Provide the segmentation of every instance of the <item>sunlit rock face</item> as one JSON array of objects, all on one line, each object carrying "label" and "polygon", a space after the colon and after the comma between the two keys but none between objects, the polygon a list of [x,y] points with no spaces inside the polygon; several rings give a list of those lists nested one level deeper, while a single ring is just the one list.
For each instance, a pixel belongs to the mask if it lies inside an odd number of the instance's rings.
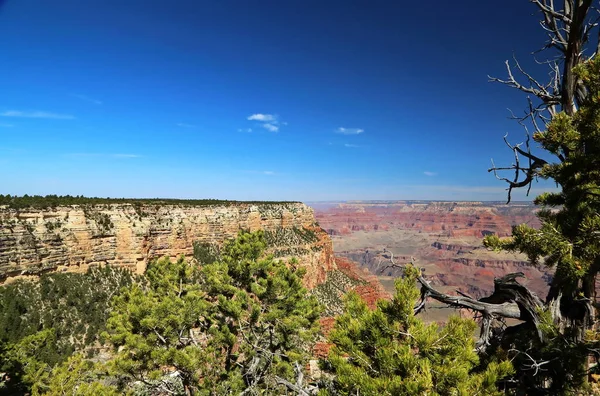
[{"label": "sunlit rock face", "polygon": [[22,209],[18,210],[0,207],[0,282],[10,281],[25,276],[35,276],[45,272],[63,271],[76,272],[86,271],[89,267],[109,264],[127,268],[137,273],[143,273],[149,261],[155,258],[165,256],[175,258],[181,255],[192,257],[194,241],[220,244],[236,236],[240,230],[264,230],[268,241],[268,252],[281,259],[296,257],[300,266],[306,268],[305,285],[310,288],[325,280],[327,272],[335,269],[331,239],[315,222],[313,210],[302,203],[253,204],[237,203],[222,206],[146,205],[116,204],[104,205],[76,205],[45,209]]}]

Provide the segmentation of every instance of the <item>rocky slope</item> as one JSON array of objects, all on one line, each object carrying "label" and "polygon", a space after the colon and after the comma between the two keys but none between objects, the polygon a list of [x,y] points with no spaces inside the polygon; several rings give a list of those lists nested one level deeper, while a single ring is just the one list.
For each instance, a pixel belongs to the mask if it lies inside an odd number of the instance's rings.
[{"label": "rocky slope", "polygon": [[232,205],[191,206],[175,205],[136,205],[126,204],[61,206],[47,209],[12,209],[0,206],[0,282],[50,271],[84,271],[91,266],[110,264],[128,268],[138,273],[143,273],[149,260],[163,256],[174,258],[181,255],[192,256],[194,241],[222,244],[226,239],[234,238],[240,230],[264,230],[269,246],[269,252],[281,258],[297,257],[300,265],[307,269],[305,283],[308,288],[325,281],[327,272],[336,269],[331,239],[315,222],[313,210],[302,203],[252,204],[239,203]]}]

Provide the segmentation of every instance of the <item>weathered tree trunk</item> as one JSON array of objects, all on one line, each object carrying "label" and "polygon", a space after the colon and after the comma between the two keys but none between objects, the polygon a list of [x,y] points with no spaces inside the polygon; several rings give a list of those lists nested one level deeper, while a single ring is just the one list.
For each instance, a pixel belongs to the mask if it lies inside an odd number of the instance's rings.
[{"label": "weathered tree trunk", "polygon": [[[592,0],[575,0],[575,3],[569,7],[565,6],[565,11],[570,11],[570,19],[567,43],[564,56],[563,75],[561,94],[561,105],[563,110],[569,115],[573,115],[577,109],[577,102],[581,103],[582,98],[578,98],[577,85],[577,79],[574,74],[574,68],[582,62],[584,30],[586,26],[586,18],[592,2]],[[569,5],[568,1],[564,4]]]}]

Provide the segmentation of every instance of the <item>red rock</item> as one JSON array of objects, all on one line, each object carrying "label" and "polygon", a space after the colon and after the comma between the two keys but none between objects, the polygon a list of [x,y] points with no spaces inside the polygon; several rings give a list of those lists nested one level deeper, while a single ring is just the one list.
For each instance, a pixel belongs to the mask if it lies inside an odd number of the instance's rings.
[{"label": "red rock", "polygon": [[388,299],[392,297],[382,286],[377,277],[362,269],[355,263],[343,257],[336,257],[335,260],[337,268],[342,272],[351,278],[365,282],[353,288],[353,291],[358,293],[371,309],[375,309],[377,300],[382,299]]},{"label": "red rock", "polygon": [[446,235],[458,237],[463,236],[482,237],[490,233],[494,233],[500,236],[510,236],[513,224],[527,223],[533,226],[538,226],[539,222],[534,214],[534,207],[525,205],[513,206],[488,205],[475,202],[448,202],[410,203],[400,201],[392,203],[344,203],[332,208],[315,210],[318,223],[331,235],[345,235],[358,230],[370,231],[385,230],[394,228],[419,230],[429,233],[442,233]]}]

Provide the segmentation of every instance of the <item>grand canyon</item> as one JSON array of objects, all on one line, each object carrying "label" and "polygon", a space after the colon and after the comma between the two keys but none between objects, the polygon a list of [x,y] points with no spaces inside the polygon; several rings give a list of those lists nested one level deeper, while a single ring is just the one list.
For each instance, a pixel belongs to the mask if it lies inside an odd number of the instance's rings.
[{"label": "grand canyon", "polygon": [[522,255],[490,251],[482,246],[482,237],[492,233],[501,237],[510,236],[512,225],[524,223],[539,226],[534,205],[524,202],[506,204],[498,202],[357,201],[321,203],[243,204],[219,206],[191,207],[172,205],[147,205],[139,207],[128,204],[85,206],[68,206],[44,209],[0,209],[0,280],[7,281],[57,271],[81,272],[90,267],[109,264],[128,268],[142,274],[149,260],[163,256],[174,258],[182,254],[191,258],[194,241],[221,244],[242,229],[266,231],[271,240],[270,252],[281,258],[296,256],[307,271],[304,282],[311,290],[341,273],[371,285],[356,288],[371,303],[394,292],[394,278],[401,276],[401,268],[390,267],[392,260],[398,265],[414,261],[432,284],[444,291],[459,291],[477,298],[492,292],[494,278],[513,272],[524,272],[524,283],[542,297],[545,293],[551,276],[544,269],[529,265]]},{"label": "grand canyon", "polygon": [[543,298],[546,293],[551,275],[542,268],[530,265],[523,255],[488,250],[482,244],[482,237],[493,233],[501,237],[509,236],[513,225],[525,223],[535,227],[540,226],[535,207],[530,202],[514,202],[508,205],[503,202],[440,202],[418,201],[348,201],[344,202],[310,203],[315,209],[317,222],[332,237],[335,255],[348,260],[377,278],[389,294],[394,292],[394,279],[402,273],[400,268],[390,266],[392,259],[397,264],[405,264],[412,261],[422,270],[428,280],[438,289],[453,293],[457,291],[478,298],[488,295],[493,290],[494,278],[513,272],[524,272],[525,278],[521,281]]}]

